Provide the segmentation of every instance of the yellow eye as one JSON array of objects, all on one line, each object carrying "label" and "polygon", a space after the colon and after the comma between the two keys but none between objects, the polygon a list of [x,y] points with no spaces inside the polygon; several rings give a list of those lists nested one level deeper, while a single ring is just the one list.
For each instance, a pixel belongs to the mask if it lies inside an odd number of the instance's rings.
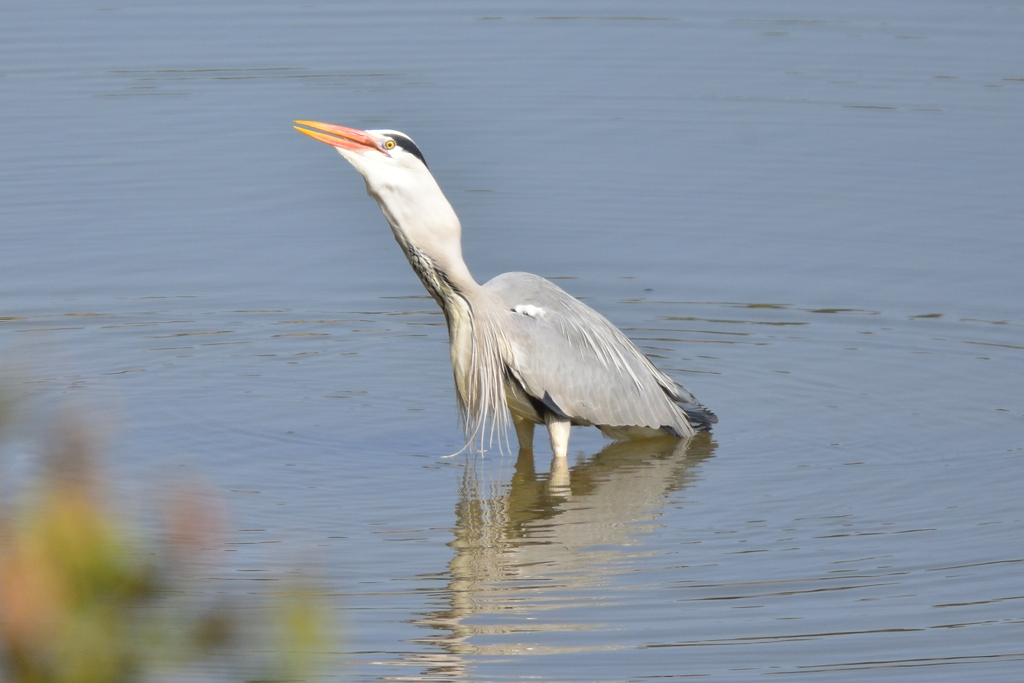
[{"label": "yellow eye", "polygon": [[389,139],[384,142],[384,145],[383,145],[385,149],[390,150],[394,149],[396,145],[394,141]]}]

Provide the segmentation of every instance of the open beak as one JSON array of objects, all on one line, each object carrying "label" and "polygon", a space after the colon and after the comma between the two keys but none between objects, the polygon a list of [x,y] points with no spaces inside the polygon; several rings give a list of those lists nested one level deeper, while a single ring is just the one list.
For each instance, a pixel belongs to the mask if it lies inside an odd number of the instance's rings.
[{"label": "open beak", "polygon": [[338,148],[358,152],[373,150],[387,155],[386,151],[381,147],[379,142],[367,132],[360,130],[337,125],[319,122],[298,120],[293,122],[300,125],[294,126],[296,130],[322,142]]}]

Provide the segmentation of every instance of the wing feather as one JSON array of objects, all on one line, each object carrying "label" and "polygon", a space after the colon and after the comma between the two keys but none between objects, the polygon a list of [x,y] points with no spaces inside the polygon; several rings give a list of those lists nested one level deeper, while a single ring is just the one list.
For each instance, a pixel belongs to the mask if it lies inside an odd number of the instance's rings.
[{"label": "wing feather", "polygon": [[607,319],[546,279],[526,273],[506,273],[491,280],[483,287],[498,296],[507,308],[505,363],[526,392],[563,415],[576,421],[602,426],[642,426],[656,429],[667,427],[682,436],[692,434],[695,428],[707,428],[718,419],[684,388],[662,372],[620,331]]}]

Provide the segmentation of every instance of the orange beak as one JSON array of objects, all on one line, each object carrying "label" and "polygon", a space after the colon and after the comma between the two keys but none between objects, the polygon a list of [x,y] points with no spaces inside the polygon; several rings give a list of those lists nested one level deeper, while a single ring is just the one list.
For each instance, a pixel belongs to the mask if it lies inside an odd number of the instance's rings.
[{"label": "orange beak", "polygon": [[387,154],[378,141],[365,131],[327,123],[298,120],[294,128],[300,132],[320,141],[335,147],[358,152],[372,150]]}]

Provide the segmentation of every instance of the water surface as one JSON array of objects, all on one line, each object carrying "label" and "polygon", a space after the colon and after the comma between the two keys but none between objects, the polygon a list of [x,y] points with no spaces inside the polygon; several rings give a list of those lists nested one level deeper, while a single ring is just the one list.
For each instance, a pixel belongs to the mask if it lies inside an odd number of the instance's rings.
[{"label": "water surface", "polygon": [[[315,567],[345,627],[328,674],[353,680],[525,680],[629,681],[696,676],[732,681],[772,675],[801,680],[1015,680],[1021,658],[1024,321],[1024,258],[1022,5],[862,3],[846,8],[795,2],[700,6],[482,3],[399,3],[355,9],[330,5],[157,3],[48,9],[15,2],[0,27],[0,189],[0,349],[38,405],[72,401],[112,418],[111,467],[127,509],[141,509],[164,481],[198,472],[224,492],[235,528],[207,590],[272,591],[270,577]],[[534,461],[503,455],[443,457],[461,448],[442,316],[412,274],[358,176],[334,152],[290,130],[293,118],[400,129],[414,137],[463,221],[466,260],[480,282],[509,269],[547,275],[611,319],[722,418],[713,435],[685,443],[611,444],[593,430],[574,430],[568,472],[552,471],[541,435]],[[10,474],[32,470],[36,451],[13,443],[3,465]]]}]

